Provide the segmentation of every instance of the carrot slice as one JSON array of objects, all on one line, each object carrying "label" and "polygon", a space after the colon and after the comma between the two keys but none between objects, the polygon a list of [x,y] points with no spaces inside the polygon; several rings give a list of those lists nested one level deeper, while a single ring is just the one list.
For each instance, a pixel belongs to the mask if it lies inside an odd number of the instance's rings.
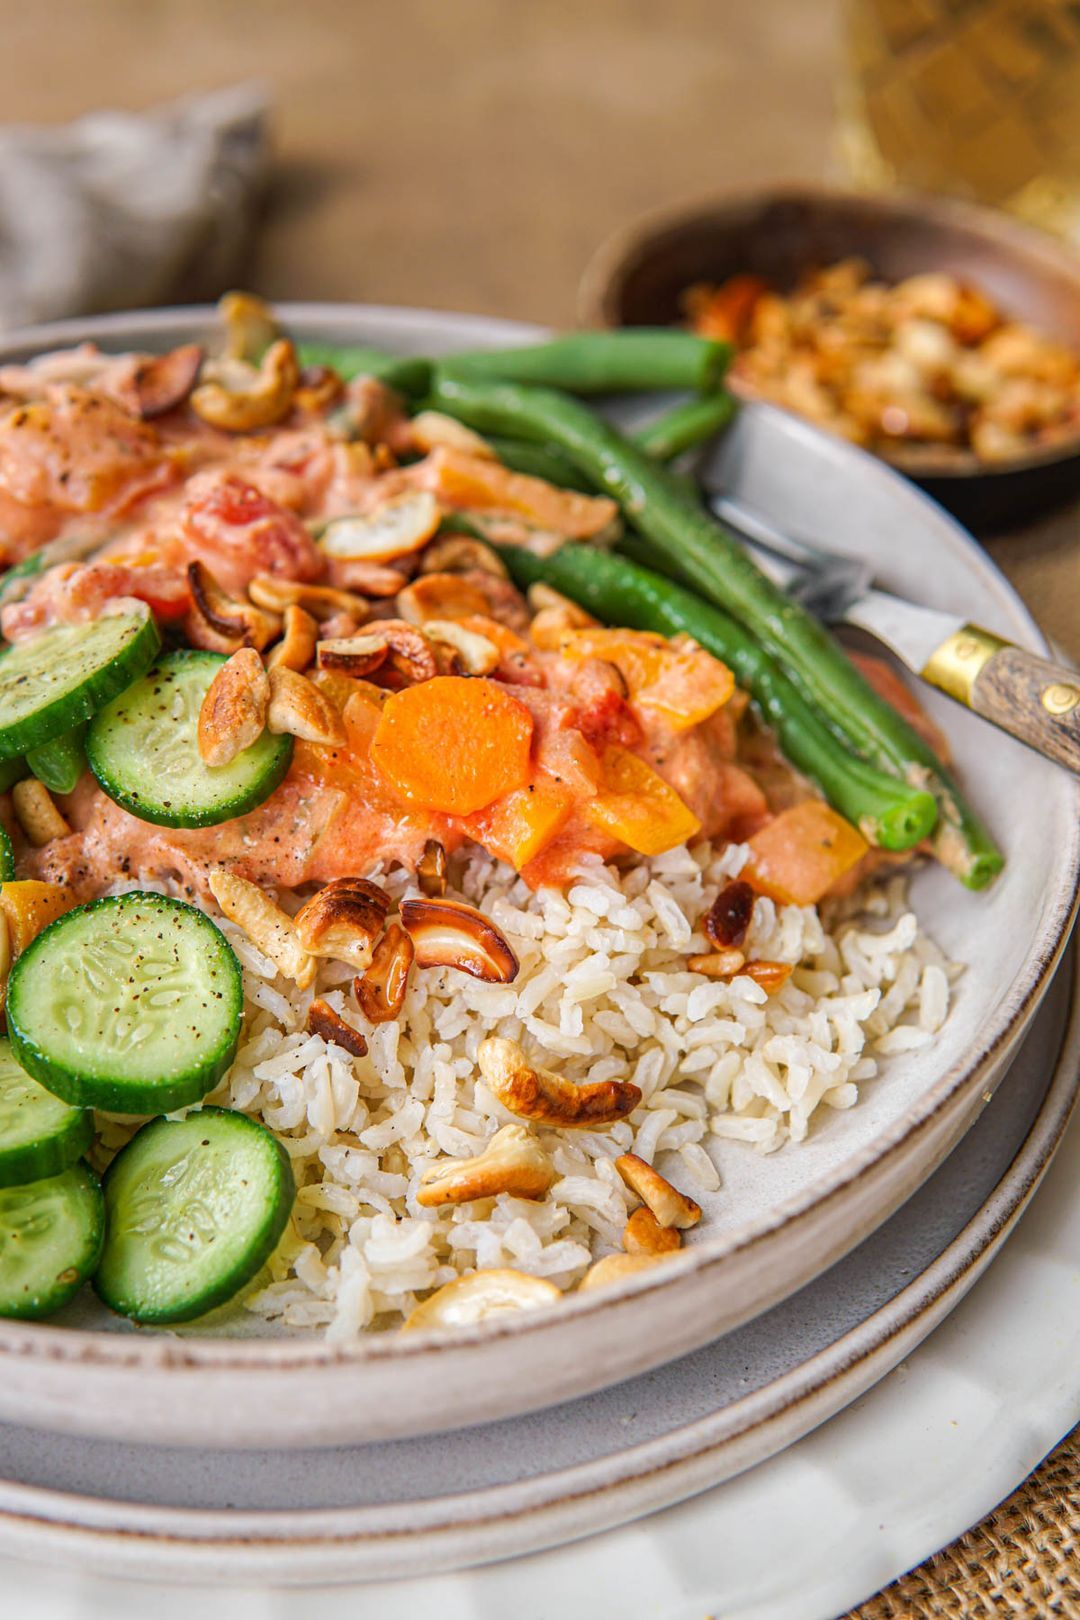
[{"label": "carrot slice", "polygon": [[383,708],[371,744],[370,757],[389,784],[409,802],[449,814],[470,815],[525,784],[529,776],[533,720],[527,708],[493,680],[442,675],[392,695]]},{"label": "carrot slice", "polygon": [[865,855],[869,846],[858,831],[824,802],[811,798],[781,813],[748,840],[750,856],[741,874],[757,891],[781,903],[804,905],[817,903],[837,881]]},{"label": "carrot slice", "polygon": [[657,855],[690,839],[700,831],[701,823],[674,790],[640,757],[613,743],[605,749],[603,757],[603,784],[596,796],[584,806],[584,814],[589,822],[643,855]]}]

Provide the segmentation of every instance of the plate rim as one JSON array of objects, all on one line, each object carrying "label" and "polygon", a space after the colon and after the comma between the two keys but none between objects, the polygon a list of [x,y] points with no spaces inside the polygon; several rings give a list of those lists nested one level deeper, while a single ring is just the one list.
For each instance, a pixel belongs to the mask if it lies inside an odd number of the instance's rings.
[{"label": "plate rim", "polygon": [[[663,1268],[630,1277],[612,1287],[564,1297],[557,1310],[508,1315],[446,1335],[436,1331],[362,1336],[344,1344],[318,1339],[157,1337],[0,1319],[0,1368],[9,1357],[117,1370],[128,1367],[165,1374],[172,1369],[213,1371],[222,1374],[366,1365],[422,1358],[450,1343],[455,1349],[536,1335],[546,1328],[603,1314],[630,1298],[645,1297],[752,1250],[794,1219],[829,1208],[865,1176],[910,1151],[920,1136],[930,1132],[939,1114],[973,1090],[1018,1039],[1058,966],[1080,901],[1080,783],[1072,786],[1074,808],[1069,847],[1061,852],[1059,881],[1050,911],[1044,910],[1026,960],[996,1009],[990,1038],[981,1038],[861,1149],[758,1217],[682,1251]],[[494,347],[507,338],[520,342],[544,335],[545,327],[482,315],[399,306],[283,301],[274,305],[296,330],[377,324],[399,337],[423,320],[432,321]],[[111,339],[132,342],[172,330],[212,325],[218,317],[215,305],[196,305],[112,314],[40,325],[2,336],[0,359],[45,345]],[[914,506],[926,505],[994,590],[1004,610],[1040,651],[1049,651],[1044,635],[1014,588],[974,539],[937,502],[874,457],[866,458]],[[743,409],[783,420],[786,429],[811,442],[834,462],[865,454],[772,405],[753,403]]]},{"label": "plate rim", "polygon": [[[428,1574],[468,1569],[571,1544],[673,1506],[771,1458],[855,1401],[913,1351],[966,1295],[1011,1234],[1048,1171],[1080,1098],[1080,950],[1074,949],[1055,1067],[1038,1112],[986,1200],[933,1261],[874,1312],[812,1356],[729,1406],[624,1450],[513,1484],[454,1495],[363,1507],[232,1511],[223,1529],[221,1511],[143,1504],[0,1481],[0,1549],[31,1556],[91,1550],[94,1570],[151,1579],[155,1558],[186,1585],[213,1578],[231,1585],[257,1577],[288,1583],[392,1580],[413,1570],[421,1559]],[[751,1458],[737,1456],[742,1438],[777,1431]],[[488,1541],[472,1553],[455,1552],[450,1538],[485,1536]],[[716,1472],[715,1461],[736,1452],[735,1465]],[[617,1462],[617,1475],[605,1481],[596,1477]]]}]

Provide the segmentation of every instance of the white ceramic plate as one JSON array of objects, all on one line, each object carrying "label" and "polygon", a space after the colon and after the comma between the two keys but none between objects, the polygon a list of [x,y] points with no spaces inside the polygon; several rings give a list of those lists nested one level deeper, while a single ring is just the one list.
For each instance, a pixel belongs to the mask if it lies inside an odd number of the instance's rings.
[{"label": "white ceramic plate", "polygon": [[401,1577],[495,1560],[574,1540],[669,1504],[753,1465],[849,1403],[911,1351],[968,1290],[1018,1220],[1058,1146],[1080,1085],[1080,1015],[1062,1045],[1062,1027],[1075,977],[1063,968],[993,1103],[949,1160],[895,1217],[825,1276],[727,1339],[616,1388],[531,1416],[454,1434],[353,1448],[268,1453],[194,1452],[57,1436],[0,1425],[0,1548],[98,1571],[180,1581],[289,1583]]},{"label": "white ceramic plate", "polygon": [[[893,1061],[853,1112],[829,1120],[802,1148],[763,1159],[735,1145],[718,1150],[723,1184],[690,1248],[670,1265],[611,1290],[569,1299],[554,1311],[501,1320],[448,1338],[373,1336],[344,1347],[309,1338],[242,1339],[127,1331],[81,1304],[55,1324],[0,1323],[0,1415],[81,1433],[184,1444],[311,1445],[382,1439],[491,1420],[581,1395],[691,1350],[770,1307],[848,1252],[918,1187],[962,1135],[988,1099],[1047,987],[1073,915],[1080,850],[1080,793],[1072,778],[933,694],[928,706],[950,734],[962,776],[1006,848],[1009,866],[990,894],[970,895],[940,870],[922,873],[914,888],[919,914],[948,952],[969,962],[951,1017],[930,1050]],[[980,550],[937,507],[873,459],[766,406],[747,407],[722,453],[723,470],[732,490],[780,523],[819,533],[839,549],[868,556],[885,582],[940,607],[951,606],[1026,645],[1045,646],[1018,599]],[[420,353],[517,341],[534,333],[505,323],[417,312],[295,305],[283,314],[296,333]],[[5,351],[12,356],[88,336],[112,347],[163,346],[208,332],[212,316],[198,310],[111,318],[31,333]]]}]

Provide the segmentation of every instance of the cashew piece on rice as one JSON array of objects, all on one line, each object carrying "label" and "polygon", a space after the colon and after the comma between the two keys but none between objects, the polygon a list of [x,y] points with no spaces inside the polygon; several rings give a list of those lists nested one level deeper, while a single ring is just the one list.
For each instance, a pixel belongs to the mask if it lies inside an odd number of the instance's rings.
[{"label": "cashew piece on rice", "polygon": [[304,949],[298,938],[291,918],[258,886],[223,868],[213,868],[208,875],[209,886],[223,914],[240,927],[255,946],[274,963],[279,972],[304,990],[312,984],[316,970],[316,959]]},{"label": "cashew piece on rice", "polygon": [[535,1138],[524,1126],[509,1125],[497,1130],[480,1154],[464,1160],[439,1161],[426,1167],[421,1174],[421,1186],[416,1201],[425,1208],[506,1194],[532,1200],[542,1199],[558,1177],[552,1162]]},{"label": "cashew piece on rice", "polygon": [[578,1285],[578,1292],[588,1291],[595,1288],[610,1285],[660,1264],[667,1256],[660,1254],[630,1253],[619,1253],[605,1256],[591,1266]]},{"label": "cashew piece on rice", "polygon": [[630,1114],[641,1101],[641,1089],[629,1082],[605,1081],[577,1085],[551,1071],[531,1065],[522,1048],[515,1042],[499,1037],[489,1037],[479,1045],[478,1062],[482,1077],[496,1098],[512,1113],[540,1124],[553,1127],[591,1129],[614,1123]]},{"label": "cashew piece on rice", "polygon": [[557,1302],[562,1298],[561,1291],[551,1282],[508,1268],[494,1268],[471,1273],[446,1284],[415,1308],[402,1325],[402,1331],[436,1328],[454,1328],[471,1326],[496,1316],[541,1308]]},{"label": "cashew piece on rice", "polygon": [[680,1249],[682,1240],[678,1230],[662,1226],[650,1209],[643,1205],[632,1213],[626,1223],[623,1233],[623,1246],[628,1254],[661,1255]]},{"label": "cashew piece on rice", "polygon": [[664,1228],[688,1229],[700,1221],[702,1212],[700,1206],[692,1199],[680,1192],[650,1164],[634,1153],[620,1155],[615,1161],[615,1166],[626,1185],[638,1196]]},{"label": "cashew piece on rice", "polygon": [[381,888],[368,880],[348,877],[333,880],[306,901],[292,922],[301,945],[313,955],[343,961],[362,973],[371,965],[375,944],[381,933],[390,908],[390,899]]}]

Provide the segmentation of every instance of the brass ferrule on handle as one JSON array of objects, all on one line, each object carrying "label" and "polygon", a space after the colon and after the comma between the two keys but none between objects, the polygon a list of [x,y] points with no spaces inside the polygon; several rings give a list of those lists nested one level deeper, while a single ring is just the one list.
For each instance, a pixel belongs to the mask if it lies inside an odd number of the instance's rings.
[{"label": "brass ferrule on handle", "polygon": [[922,678],[962,704],[972,708],[974,686],[978,676],[994,654],[1010,644],[1001,638],[975,625],[967,624],[946,639],[933,653],[921,672]]}]

